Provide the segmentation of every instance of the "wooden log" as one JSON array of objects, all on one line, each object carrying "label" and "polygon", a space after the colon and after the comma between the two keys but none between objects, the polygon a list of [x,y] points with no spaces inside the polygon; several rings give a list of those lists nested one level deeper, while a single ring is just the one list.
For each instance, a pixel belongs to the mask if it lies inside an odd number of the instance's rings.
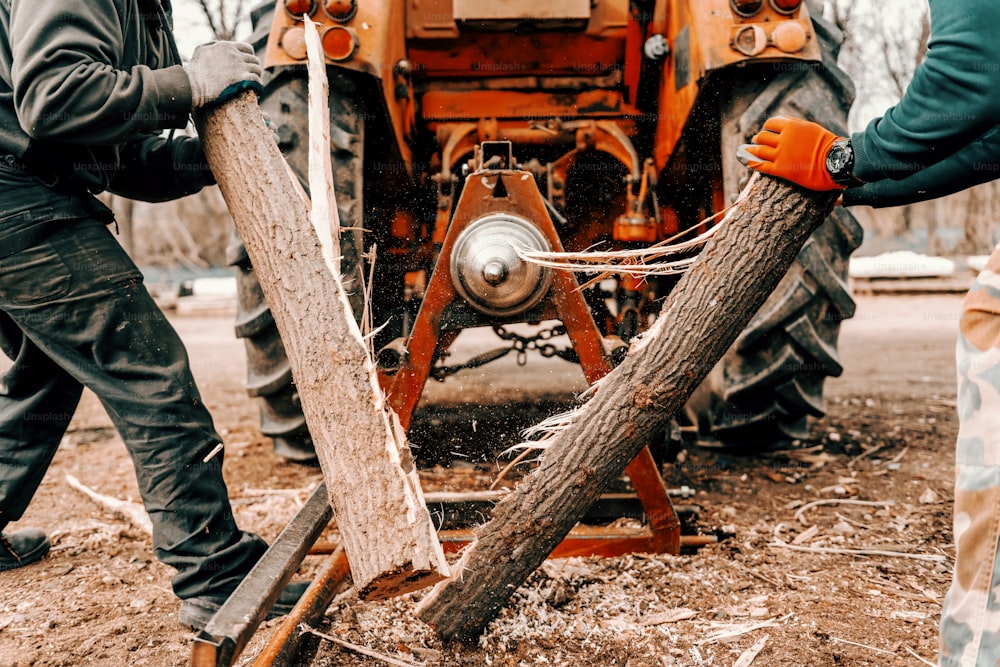
[{"label": "wooden log", "polygon": [[594,395],[583,406],[570,427],[552,436],[539,467],[494,508],[490,521],[476,530],[476,539],[453,568],[452,578],[437,585],[419,606],[416,613],[444,639],[472,640],[522,583],[571,530],[603,490],[619,476],[656,430],[663,428],[720,359],[780,280],[809,236],[831,211],[836,195],[807,191],[759,174],[752,179],[743,200],[729,212],[724,225],[670,295],[658,320],[644,337],[635,343],[623,363],[601,380]]},{"label": "wooden log", "polygon": [[350,563],[355,586],[364,599],[377,599],[419,589],[448,576],[448,566],[425,503],[404,431],[384,402],[370,355],[354,318],[341,279],[332,273],[310,218],[310,210],[264,122],[254,94],[247,93],[217,108],[197,112],[196,121],[208,160],[248,252],[283,340],[303,410],[329,491],[330,501]]}]

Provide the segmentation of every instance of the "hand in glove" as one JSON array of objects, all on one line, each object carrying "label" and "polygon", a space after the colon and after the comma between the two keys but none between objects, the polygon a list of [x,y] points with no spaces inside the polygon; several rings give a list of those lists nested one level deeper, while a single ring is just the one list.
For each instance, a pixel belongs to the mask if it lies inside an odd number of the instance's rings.
[{"label": "hand in glove", "polygon": [[740,145],[737,156],[743,164],[760,172],[787,180],[809,189],[819,191],[842,190],[845,186],[835,183],[826,166],[826,158],[832,145],[841,138],[814,122],[778,116],[766,120],[761,132],[752,137],[752,143]]},{"label": "hand in glove", "polygon": [[197,47],[191,60],[185,68],[191,85],[193,105],[196,108],[211,104],[219,104],[232,98],[245,90],[252,89],[258,92],[262,91],[261,78],[263,70],[260,62],[249,44],[238,42],[222,41],[207,44]]}]

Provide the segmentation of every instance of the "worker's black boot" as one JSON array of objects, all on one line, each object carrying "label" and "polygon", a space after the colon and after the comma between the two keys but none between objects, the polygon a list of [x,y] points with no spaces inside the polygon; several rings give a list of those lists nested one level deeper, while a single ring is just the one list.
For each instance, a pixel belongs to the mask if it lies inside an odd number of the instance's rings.
[{"label": "worker's black boot", "polygon": [[[214,616],[225,600],[215,600],[203,597],[184,599],[178,614],[178,622],[196,631],[202,630]],[[302,582],[291,582],[287,584],[266,617],[269,620],[288,614],[310,584],[304,581]]]},{"label": "worker's black boot", "polygon": [[0,571],[15,569],[38,561],[46,555],[50,548],[50,542],[44,533],[37,529],[25,529],[8,533],[0,533]]}]

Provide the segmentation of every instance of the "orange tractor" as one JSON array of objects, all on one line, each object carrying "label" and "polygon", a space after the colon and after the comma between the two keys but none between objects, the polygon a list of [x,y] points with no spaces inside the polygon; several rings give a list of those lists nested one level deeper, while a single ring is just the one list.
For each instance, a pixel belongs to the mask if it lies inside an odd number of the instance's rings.
[{"label": "orange tractor", "polygon": [[[318,23],[330,78],[330,130],[336,192],[343,228],[343,267],[362,313],[362,282],[371,275],[370,302],[381,381],[404,426],[408,424],[426,383],[504,355],[504,349],[449,366],[448,348],[462,330],[490,325],[519,356],[532,349],[579,363],[590,381],[602,376],[626,352],[629,341],[648,326],[677,279],[617,277],[594,281],[581,291],[572,275],[522,261],[519,251],[626,249],[653,244],[693,228],[731,203],[747,173],[735,160],[736,149],[773,114],[810,118],[843,135],[853,86],[835,64],[840,32],[800,0],[280,0],[255,9],[253,42],[269,70],[261,105],[277,125],[281,148],[296,174],[307,174],[307,95],[303,17]],[[845,281],[847,257],[861,242],[861,229],[851,215],[839,208],[807,243],[790,272],[677,419],[724,445],[747,448],[808,435],[806,418],[823,415],[822,382],[841,373],[836,346],[840,323],[855,309]],[[231,253],[241,279],[237,333],[247,342],[250,393],[261,398],[262,430],[286,459],[310,459],[312,448],[282,343],[241,243]],[[535,334],[511,334],[514,323],[539,324]],[[564,332],[571,344],[559,350],[549,339]]]}]

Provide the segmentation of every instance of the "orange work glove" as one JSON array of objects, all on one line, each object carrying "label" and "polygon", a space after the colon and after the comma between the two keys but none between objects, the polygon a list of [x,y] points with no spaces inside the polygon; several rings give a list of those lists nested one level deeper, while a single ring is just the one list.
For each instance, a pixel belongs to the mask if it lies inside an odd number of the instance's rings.
[{"label": "orange work glove", "polygon": [[738,157],[745,165],[760,172],[787,180],[806,188],[818,191],[843,190],[845,186],[835,183],[826,166],[826,157],[832,145],[841,138],[815,123],[799,119],[776,116],[766,121],[761,132],[752,137],[752,143],[739,146]]}]

